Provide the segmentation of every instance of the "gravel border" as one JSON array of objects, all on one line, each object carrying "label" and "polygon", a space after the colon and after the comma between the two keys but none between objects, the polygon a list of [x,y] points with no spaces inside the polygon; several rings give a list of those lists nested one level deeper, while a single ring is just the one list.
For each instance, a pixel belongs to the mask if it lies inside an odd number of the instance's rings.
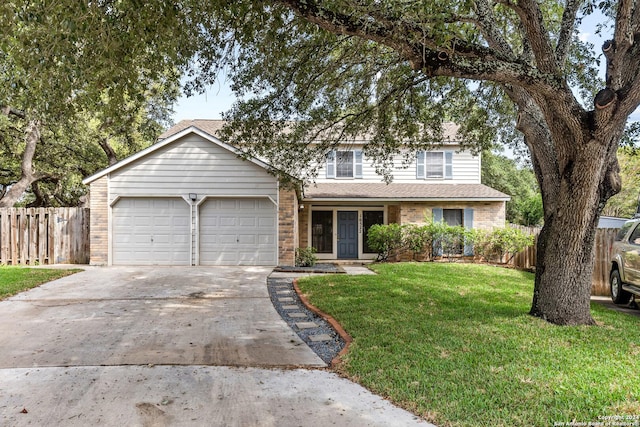
[{"label": "gravel border", "polygon": [[331,263],[319,263],[311,267],[285,266],[278,266],[274,268],[273,272],[300,273],[325,273],[323,274],[332,273],[338,274],[341,273],[345,273],[344,269],[338,265]]},{"label": "gravel border", "polygon": [[[306,307],[301,301],[294,288],[292,278],[275,278],[268,277],[267,284],[270,298],[275,309],[282,318],[292,329],[324,362],[328,364],[333,360],[346,345],[344,340],[327,321]],[[295,324],[300,322],[315,322],[319,327],[299,329]],[[321,341],[315,342],[310,339],[310,336],[324,334],[328,335],[332,338],[327,341]],[[304,313],[306,317],[291,317],[291,313]],[[284,297],[291,297],[293,301],[282,302],[278,300]],[[294,309],[286,309],[282,306],[294,306],[298,306]]]}]

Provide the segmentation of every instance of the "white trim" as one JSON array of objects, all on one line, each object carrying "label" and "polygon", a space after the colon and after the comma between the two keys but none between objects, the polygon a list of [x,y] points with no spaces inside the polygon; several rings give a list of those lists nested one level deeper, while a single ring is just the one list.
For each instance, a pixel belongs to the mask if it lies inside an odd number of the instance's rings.
[{"label": "white trim", "polygon": [[337,255],[338,245],[337,239],[338,235],[338,226],[337,221],[338,215],[338,211],[346,211],[357,212],[358,230],[358,256],[355,260],[370,260],[376,258],[376,254],[363,252],[364,242],[363,215],[363,211],[383,211],[383,224],[388,224],[388,206],[355,206],[351,205],[337,206],[312,206],[308,209],[307,236],[308,246],[313,246],[312,225],[312,211],[329,211],[333,213],[332,218],[332,253],[316,253],[316,257],[320,260],[334,260],[338,259]]},{"label": "white trim", "polygon": [[[146,156],[178,140],[191,133],[198,135],[206,140],[219,146],[239,156],[242,154],[241,151],[230,145],[221,141],[217,138],[210,135],[194,126],[191,126],[140,151],[84,179],[82,183],[87,185],[96,180]],[[266,163],[256,158],[247,158],[247,160],[263,168],[268,171],[272,168]]]}]

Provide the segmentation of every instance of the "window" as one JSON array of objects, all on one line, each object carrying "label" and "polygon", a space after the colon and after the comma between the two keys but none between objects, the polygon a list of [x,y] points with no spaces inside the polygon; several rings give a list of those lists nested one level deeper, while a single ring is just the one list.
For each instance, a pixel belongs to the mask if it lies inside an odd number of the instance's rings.
[{"label": "window", "polygon": [[634,245],[640,245],[640,226],[638,226],[633,232],[629,238],[629,243],[633,244]]},{"label": "window", "polygon": [[444,154],[443,152],[425,152],[425,178],[429,179],[438,178],[443,178],[444,170],[443,160]]},{"label": "window", "polygon": [[418,151],[416,162],[416,175],[418,179],[453,179],[453,152],[447,151]]},{"label": "window", "polygon": [[348,150],[340,151],[332,150],[327,154],[326,175],[327,178],[363,178],[363,155],[361,150]]},{"label": "window", "polygon": [[333,211],[312,211],[312,246],[316,249],[318,253],[333,253],[333,231],[332,227],[333,219]]},{"label": "window", "polygon": [[[432,210],[434,222],[443,222],[451,226],[464,226],[465,230],[473,228],[474,212],[473,208],[457,209],[446,209],[433,207]],[[442,256],[444,248],[449,253],[454,253],[463,254],[469,256],[473,255],[473,246],[471,242],[467,241],[445,241],[446,239],[434,243],[434,253]]]},{"label": "window", "polygon": [[336,151],[336,177],[341,178],[353,178],[354,166],[354,151]]},{"label": "window", "polygon": [[377,253],[369,247],[368,242],[368,235],[369,229],[372,225],[379,224],[384,224],[384,211],[363,211],[362,213],[363,227],[364,231],[363,240],[363,253]]},{"label": "window", "polygon": [[463,225],[463,209],[443,209],[443,219],[446,224],[450,226],[458,226]]},{"label": "window", "polygon": [[625,237],[627,233],[635,223],[633,222],[626,222],[618,232],[614,240],[617,241],[622,241],[624,237]]}]

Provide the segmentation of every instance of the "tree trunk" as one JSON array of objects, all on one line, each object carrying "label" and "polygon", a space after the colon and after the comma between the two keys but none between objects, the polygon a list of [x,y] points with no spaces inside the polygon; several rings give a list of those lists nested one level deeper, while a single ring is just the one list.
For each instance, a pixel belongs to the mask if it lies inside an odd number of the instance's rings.
[{"label": "tree trunk", "polygon": [[35,121],[30,121],[27,126],[25,133],[25,148],[22,155],[21,168],[21,177],[16,183],[12,184],[2,199],[0,199],[0,208],[13,207],[31,184],[42,177],[33,170],[33,160],[37,144],[40,138],[39,122]]},{"label": "tree trunk", "polygon": [[593,244],[598,216],[592,211],[577,211],[568,218],[551,218],[546,220],[538,239],[536,273],[533,300],[530,314],[558,325],[589,325],[594,323],[590,311],[590,301],[593,267]]},{"label": "tree trunk", "polygon": [[606,200],[620,190],[617,172],[618,165],[614,154],[617,146],[615,136],[607,141],[589,140],[573,151],[556,177],[540,176],[545,209],[545,223],[538,239],[536,273],[533,301],[530,314],[558,325],[588,325],[595,324],[590,312],[590,301],[594,260],[594,241],[598,219]]}]

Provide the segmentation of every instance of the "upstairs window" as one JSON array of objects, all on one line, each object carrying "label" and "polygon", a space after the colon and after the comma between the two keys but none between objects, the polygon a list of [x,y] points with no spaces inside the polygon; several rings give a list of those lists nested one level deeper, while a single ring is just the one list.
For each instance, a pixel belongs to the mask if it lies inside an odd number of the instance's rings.
[{"label": "upstairs window", "polygon": [[363,158],[361,150],[332,150],[327,154],[326,175],[327,178],[362,178],[363,174]]},{"label": "upstairs window", "polygon": [[416,177],[419,179],[453,179],[453,152],[449,151],[418,151],[416,161]]},{"label": "upstairs window", "polygon": [[354,151],[336,151],[336,178],[354,178]]}]

